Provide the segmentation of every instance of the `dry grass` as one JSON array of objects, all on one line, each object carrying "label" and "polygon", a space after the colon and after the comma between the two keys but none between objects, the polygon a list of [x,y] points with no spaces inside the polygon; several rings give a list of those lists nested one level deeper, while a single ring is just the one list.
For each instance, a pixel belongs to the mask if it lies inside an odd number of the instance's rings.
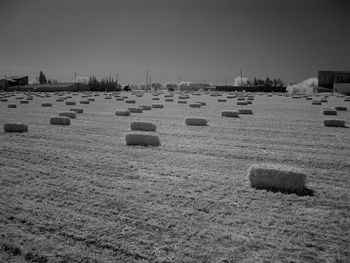
[{"label": "dry grass", "polygon": [[[0,240],[9,243],[6,252],[0,245],[0,262],[156,262],[348,262],[350,251],[350,230],[348,226],[350,215],[350,185],[349,170],[350,134],[348,129],[326,128],[319,124],[323,120],[319,108],[304,100],[294,100],[289,97],[256,95],[253,106],[254,118],[246,116],[231,122],[219,116],[223,110],[233,110],[235,101],[231,100],[226,104],[217,103],[217,97],[202,93],[201,98],[208,105],[195,112],[197,117],[207,119],[209,127],[184,126],[184,119],[195,110],[176,103],[168,103],[164,110],[145,111],[126,118],[115,118],[115,108],[125,108],[125,102],[105,100],[103,92],[94,103],[84,106],[84,112],[68,127],[51,126],[48,121],[49,117],[70,108],[62,103],[54,103],[57,95],[47,98],[44,93],[35,95],[32,102],[15,110],[7,108],[8,103],[18,103],[15,96],[25,96],[19,92],[8,98],[8,102],[0,103],[0,124],[24,122],[31,127],[28,134],[0,133]],[[300,168],[307,173],[307,186],[314,191],[314,195],[298,195],[250,188],[246,170],[254,163],[277,163]],[[127,147],[125,137],[132,121],[145,121],[157,124],[161,147]],[[347,106],[343,98],[329,96],[328,107]],[[152,105],[151,94],[145,93],[137,105]],[[350,122],[349,111],[337,112],[339,118]],[[41,102],[53,102],[53,108],[41,108]],[[80,95],[64,93],[63,97],[70,96],[78,102]],[[187,103],[195,102],[199,98],[191,96]],[[19,247],[22,254],[12,254]],[[115,94],[130,97],[130,93]]]}]

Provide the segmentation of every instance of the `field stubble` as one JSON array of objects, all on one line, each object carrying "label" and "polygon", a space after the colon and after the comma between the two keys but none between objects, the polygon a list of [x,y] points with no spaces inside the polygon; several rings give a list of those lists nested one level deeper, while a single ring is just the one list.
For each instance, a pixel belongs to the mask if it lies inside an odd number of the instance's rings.
[{"label": "field stubble", "polygon": [[[188,102],[205,101],[207,106],[192,109],[186,105],[165,102],[164,109],[155,109],[126,117],[115,115],[115,109],[128,108],[124,101],[106,100],[101,95],[87,105],[79,105],[85,110],[68,126],[51,126],[49,117],[70,109],[64,102],[55,102],[56,96],[49,98],[36,98],[28,104],[18,104],[16,109],[7,108],[7,103],[0,102],[0,125],[13,121],[29,124],[29,132],[25,134],[10,134],[0,131],[0,261],[17,262],[27,261],[42,262],[274,262],[348,262],[350,257],[349,245],[350,185],[350,134],[348,129],[323,127],[322,107],[303,99],[295,100],[285,97],[256,96],[253,104],[247,106],[255,113],[237,118],[221,118],[221,110],[237,110],[236,99],[219,104],[214,96],[191,96]],[[308,172],[307,186],[314,191],[314,196],[298,196],[253,189],[248,185],[247,170],[250,165],[262,162],[285,164],[299,167]],[[161,143],[159,147],[130,147],[125,145],[125,134],[130,130],[131,121],[147,121],[156,124]],[[191,116],[208,118],[208,126],[185,126],[184,119]],[[142,97],[128,96],[136,100],[136,105],[152,105],[152,96],[147,94]],[[339,98],[330,97],[326,106],[348,105]],[[338,112],[338,117],[350,122],[349,112]],[[53,107],[41,108],[43,102],[53,103]],[[82,98],[78,95],[69,100],[79,102]],[[16,103],[15,97],[10,97],[8,103]]]}]

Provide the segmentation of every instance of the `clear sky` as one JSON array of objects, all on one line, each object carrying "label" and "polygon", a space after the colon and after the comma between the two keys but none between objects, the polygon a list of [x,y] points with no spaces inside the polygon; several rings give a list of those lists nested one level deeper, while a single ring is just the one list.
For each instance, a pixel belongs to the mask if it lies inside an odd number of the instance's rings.
[{"label": "clear sky", "polygon": [[29,74],[30,78],[36,78],[42,69],[48,78],[63,81],[74,81],[74,72],[82,76],[115,77],[117,71],[122,83],[144,83],[147,69],[153,80],[161,82],[182,80],[195,82],[210,81],[216,84],[225,84],[225,77],[230,85],[242,68],[244,77],[253,78],[279,77],[286,82],[299,82],[307,78],[317,76],[318,70],[350,70],[350,0],[140,0],[0,0],[0,76]]}]

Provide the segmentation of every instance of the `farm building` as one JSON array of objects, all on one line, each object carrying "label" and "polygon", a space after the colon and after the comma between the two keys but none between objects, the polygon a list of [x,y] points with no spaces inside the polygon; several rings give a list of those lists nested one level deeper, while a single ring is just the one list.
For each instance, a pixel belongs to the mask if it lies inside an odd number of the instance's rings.
[{"label": "farm building", "polygon": [[318,85],[319,87],[329,89],[342,94],[349,95],[350,93],[350,71],[319,71],[318,74],[318,81],[319,81]]},{"label": "farm building", "polygon": [[2,79],[0,79],[0,87],[1,89],[14,86],[19,86],[28,85],[28,80],[29,82],[28,76],[13,76],[9,77],[6,77]]}]

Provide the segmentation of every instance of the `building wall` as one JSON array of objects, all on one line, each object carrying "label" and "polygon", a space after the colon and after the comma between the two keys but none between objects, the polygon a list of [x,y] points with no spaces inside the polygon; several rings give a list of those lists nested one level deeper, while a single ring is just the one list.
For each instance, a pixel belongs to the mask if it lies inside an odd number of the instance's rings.
[{"label": "building wall", "polygon": [[337,92],[344,95],[350,96],[350,83],[334,83],[334,88],[335,92]]},{"label": "building wall", "polygon": [[332,71],[319,71],[318,74],[318,86],[330,89],[333,89],[334,77],[334,72]]}]

